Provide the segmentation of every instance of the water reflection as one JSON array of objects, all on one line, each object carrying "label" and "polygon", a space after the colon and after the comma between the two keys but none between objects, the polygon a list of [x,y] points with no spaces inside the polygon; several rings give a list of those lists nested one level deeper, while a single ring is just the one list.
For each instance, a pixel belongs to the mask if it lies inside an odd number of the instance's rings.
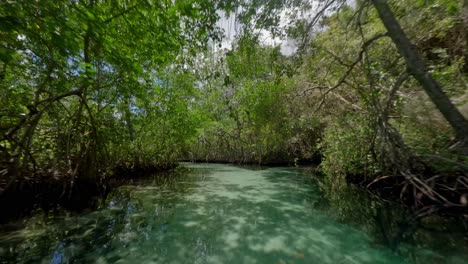
[{"label": "water reflection", "polygon": [[327,207],[322,210],[340,222],[355,226],[369,234],[375,243],[386,246],[411,263],[468,263],[468,230],[462,217],[456,219],[452,218],[445,218],[435,215],[427,217],[417,221],[410,213],[395,205],[378,199],[356,187],[323,181],[319,185]]},{"label": "water reflection", "polygon": [[[48,216],[39,214],[25,222],[23,228],[0,232],[0,262],[41,263],[464,263],[468,259],[464,250],[468,248],[462,236],[429,233],[418,229],[398,236],[406,213],[368,198],[365,193],[344,187],[338,194],[330,189],[328,184],[319,184],[301,170],[284,168],[252,169],[223,165],[186,165],[188,171],[174,175],[170,181],[160,177],[143,180],[118,189],[109,195],[99,210],[85,214]],[[452,243],[456,246],[444,245]]]}]

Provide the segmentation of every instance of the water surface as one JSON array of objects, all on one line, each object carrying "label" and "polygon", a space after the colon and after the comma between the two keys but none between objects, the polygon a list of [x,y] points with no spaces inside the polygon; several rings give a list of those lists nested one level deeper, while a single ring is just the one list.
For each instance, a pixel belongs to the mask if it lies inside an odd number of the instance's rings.
[{"label": "water surface", "polygon": [[468,244],[466,235],[459,226],[449,223],[441,225],[437,222],[435,229],[429,219],[425,228],[406,224],[407,214],[401,210],[370,198],[365,192],[348,188],[334,191],[313,179],[304,169],[282,168],[251,168],[214,164],[183,164],[186,170],[173,174],[171,178],[152,177],[118,188],[109,195],[98,210],[73,215],[62,213],[45,215],[40,213],[20,223],[14,229],[0,231],[0,263],[196,263],[433,263],[468,263]]}]

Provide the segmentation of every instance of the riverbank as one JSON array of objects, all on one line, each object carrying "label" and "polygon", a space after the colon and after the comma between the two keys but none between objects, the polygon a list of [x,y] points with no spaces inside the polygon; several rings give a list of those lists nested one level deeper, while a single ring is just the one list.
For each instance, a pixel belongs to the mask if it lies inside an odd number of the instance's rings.
[{"label": "riverbank", "polygon": [[32,177],[24,177],[20,180],[15,180],[0,187],[0,212],[0,225],[16,219],[29,216],[34,210],[42,210],[46,212],[53,211],[58,208],[62,208],[73,211],[79,211],[96,207],[101,199],[105,198],[111,190],[128,182],[149,175],[162,174],[177,167],[177,163],[170,164],[140,167],[116,166],[109,175],[102,174],[98,179],[85,179],[75,178],[65,175],[49,175],[45,174]]},{"label": "riverbank", "polygon": [[[4,224],[21,218],[30,216],[35,210],[42,210],[45,212],[53,211],[61,208],[72,211],[81,211],[96,208],[100,200],[104,199],[113,189],[131,181],[148,176],[157,174],[164,176],[166,172],[173,170],[178,166],[177,163],[173,163],[163,165],[138,167],[121,165],[115,167],[108,175],[102,174],[98,179],[86,179],[74,178],[68,175],[56,172],[52,172],[48,174],[37,174],[36,176],[24,177],[20,180],[12,181],[8,183],[0,181],[0,224]],[[178,162],[225,164],[231,164],[251,166],[285,167],[311,165],[317,165],[316,161],[311,160],[281,161],[263,163],[227,160],[181,160]]]},{"label": "riverbank", "polygon": [[[156,174],[162,174],[178,166],[174,163],[165,165],[140,167],[124,166],[116,166],[110,175],[105,175],[95,180],[72,179],[68,177],[53,177],[49,175],[38,177],[25,178],[11,183],[8,188],[0,193],[0,224],[16,219],[29,216],[34,210],[54,211],[57,207],[73,211],[78,211],[95,208],[100,200],[105,197],[112,189],[139,178]],[[349,184],[357,186],[363,190],[367,190],[380,199],[401,203],[405,207],[414,212],[417,219],[433,214],[437,214],[446,216],[465,217],[468,223],[468,207],[466,203],[467,195],[460,186],[456,193],[451,190],[456,187],[457,182],[453,179],[459,179],[463,174],[453,177],[451,182],[445,179],[444,184],[431,184],[429,189],[422,195],[415,190],[410,191],[406,190],[410,187],[403,176],[391,176],[376,178],[367,178],[362,175],[343,176],[328,176],[324,174],[316,160],[297,160],[293,163],[285,161],[281,162],[271,162],[260,164],[255,162],[217,160],[181,160],[180,162],[224,164],[232,164],[246,166],[285,167],[298,166],[314,166],[313,174],[324,179],[332,179],[330,184]],[[441,195],[432,199],[434,195]],[[435,177],[426,177],[432,179]]]},{"label": "riverbank", "polygon": [[183,159],[179,161],[182,162],[198,163],[227,164],[242,165],[261,166],[276,167],[280,167],[287,166],[285,167],[304,166],[317,166],[320,164],[320,160],[316,159],[308,159],[286,160],[281,160],[261,162],[257,161],[249,160],[243,160],[221,159]]}]

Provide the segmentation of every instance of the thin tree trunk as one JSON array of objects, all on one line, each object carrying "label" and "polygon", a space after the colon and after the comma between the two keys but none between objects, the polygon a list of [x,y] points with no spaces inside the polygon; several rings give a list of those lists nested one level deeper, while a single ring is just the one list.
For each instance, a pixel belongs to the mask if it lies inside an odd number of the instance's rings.
[{"label": "thin tree trunk", "polygon": [[444,92],[441,87],[428,71],[426,64],[420,55],[410,41],[392,12],[386,0],[371,0],[388,32],[388,34],[391,38],[396,46],[399,52],[404,58],[411,73],[419,82],[431,100],[449,123],[454,130],[459,141],[458,148],[466,154],[468,154],[468,122],[461,113],[450,100],[448,96]]},{"label": "thin tree trunk", "polygon": [[463,32],[465,40],[464,55],[464,63],[465,61],[464,68],[464,72],[467,73],[468,71],[468,0],[463,0],[463,5],[462,14],[461,18],[463,23],[464,28],[464,32]]},{"label": "thin tree trunk", "polygon": [[135,131],[133,127],[132,120],[131,121],[132,117],[130,100],[129,98],[125,98],[125,119],[131,143],[132,142],[134,142],[135,138]]}]

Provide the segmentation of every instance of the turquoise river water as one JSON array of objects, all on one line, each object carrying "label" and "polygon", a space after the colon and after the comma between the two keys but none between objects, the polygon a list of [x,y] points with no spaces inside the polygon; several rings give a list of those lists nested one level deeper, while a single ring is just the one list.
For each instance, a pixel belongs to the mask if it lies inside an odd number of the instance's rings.
[{"label": "turquoise river water", "polygon": [[39,212],[32,217],[0,229],[0,263],[165,263],[268,263],[272,264],[325,263],[468,263],[468,239],[463,223],[435,217],[424,219],[422,223],[411,223],[409,216],[402,210],[371,198],[366,192],[348,187],[331,187],[314,177],[309,170],[297,168],[257,168],[215,164],[193,164],[183,163],[182,168],[170,175],[145,178],[115,189],[96,210],[74,214],[63,212],[48,215]]}]

